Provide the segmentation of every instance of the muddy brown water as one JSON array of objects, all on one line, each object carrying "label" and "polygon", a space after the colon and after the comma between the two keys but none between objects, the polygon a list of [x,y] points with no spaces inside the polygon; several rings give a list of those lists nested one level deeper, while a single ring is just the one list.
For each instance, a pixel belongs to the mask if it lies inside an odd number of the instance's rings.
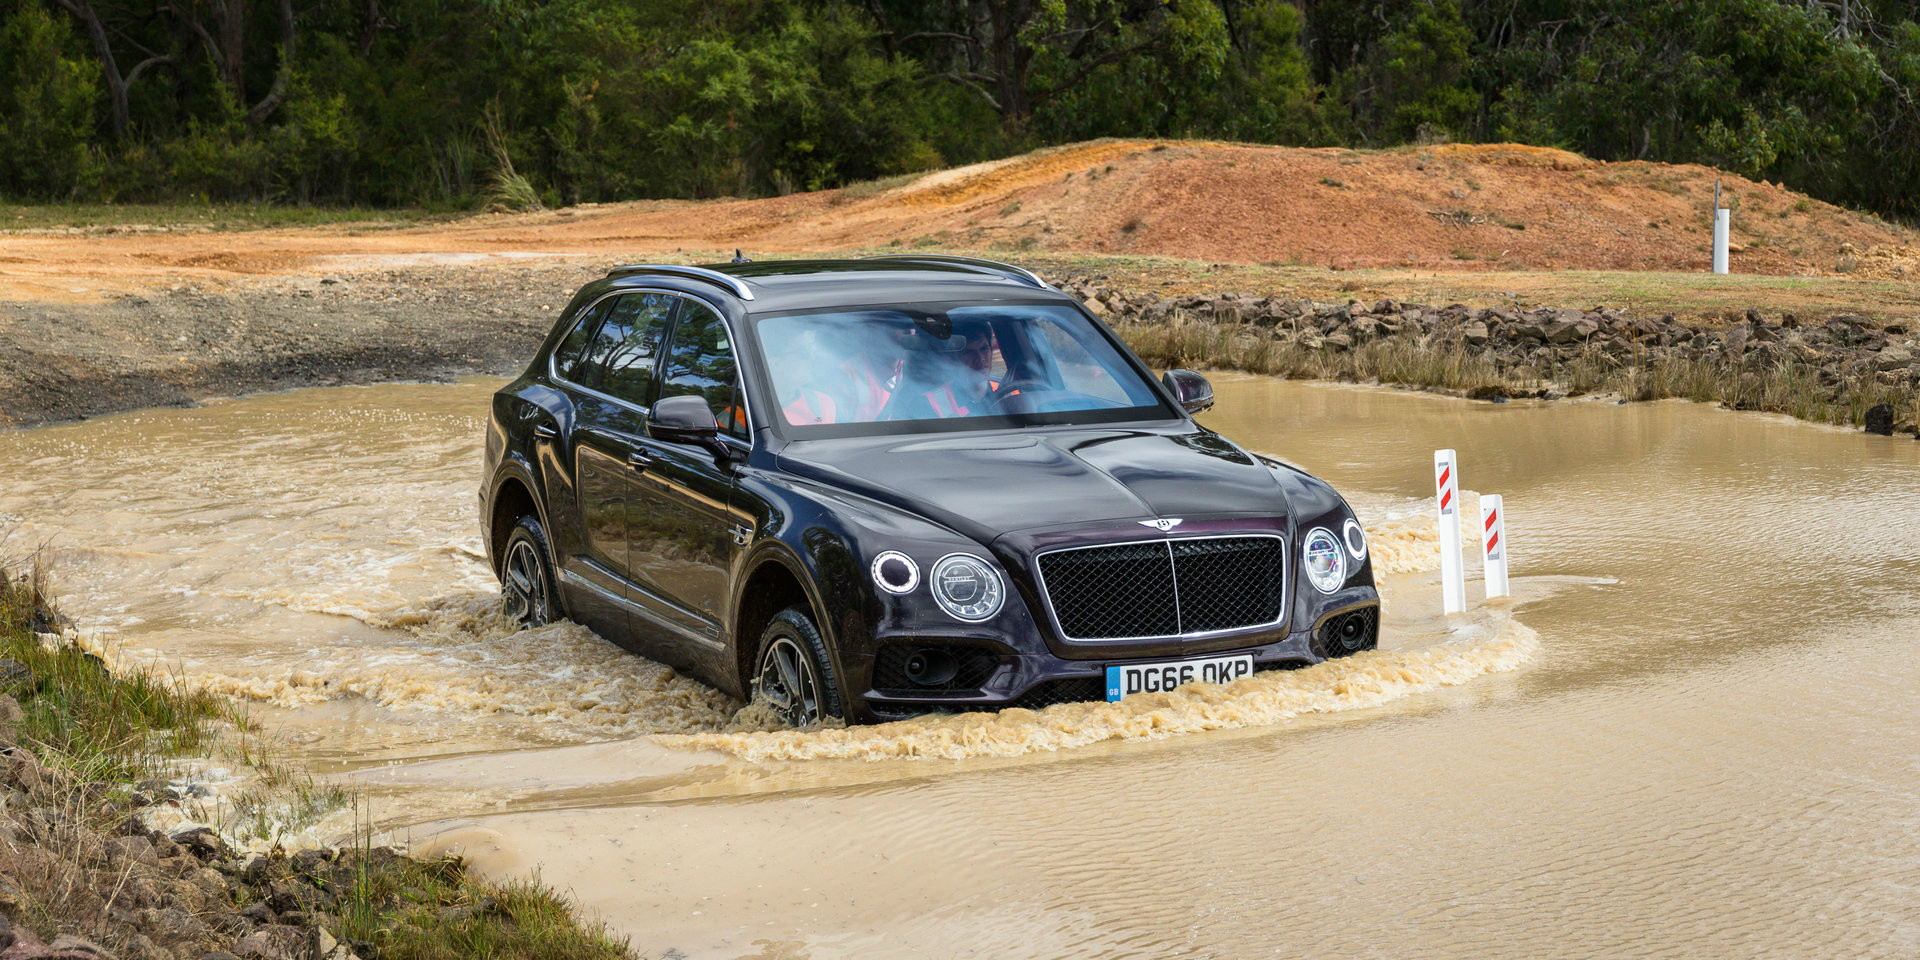
[{"label": "muddy brown water", "polygon": [[[245,699],[297,762],[365,785],[381,824],[423,851],[456,850],[499,875],[538,873],[631,936],[642,953],[713,957],[972,956],[1911,956],[1920,951],[1920,689],[1920,445],[1685,404],[1475,404],[1418,394],[1221,376],[1212,424],[1249,447],[1298,461],[1347,491],[1370,531],[1388,609],[1383,651],[1343,663],[1107,704],[815,732],[765,731],[737,703],[565,625],[515,633],[494,614],[495,590],[479,559],[475,498],[483,404],[495,381],[303,391],[0,434],[0,521],[11,548],[48,544],[66,603],[104,653]],[[1507,497],[1516,598],[1440,615],[1428,469],[1434,446],[1458,448],[1466,487]]]}]

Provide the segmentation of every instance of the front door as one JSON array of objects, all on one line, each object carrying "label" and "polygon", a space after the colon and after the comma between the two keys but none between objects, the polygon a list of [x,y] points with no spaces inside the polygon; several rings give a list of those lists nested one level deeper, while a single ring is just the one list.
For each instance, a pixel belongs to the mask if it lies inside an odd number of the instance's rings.
[{"label": "front door", "polygon": [[642,653],[649,652],[649,625],[630,615],[634,604],[629,543],[630,512],[644,460],[644,410],[654,386],[657,364],[677,299],[667,294],[633,293],[615,298],[577,371],[576,423],[573,431],[580,549],[568,557],[565,566],[569,604],[587,625],[611,639],[636,639]]},{"label": "front door", "polygon": [[[724,652],[723,629],[729,601],[729,573],[736,548],[736,524],[730,517],[729,502],[733,486],[732,467],[707,449],[693,445],[646,440],[643,446],[648,460],[628,507],[628,553],[642,600],[682,633],[685,661],[718,661]],[[725,436],[744,441],[747,433],[732,344],[725,324],[711,308],[690,299],[682,304],[662,367],[659,398],[697,394],[710,402]]]}]

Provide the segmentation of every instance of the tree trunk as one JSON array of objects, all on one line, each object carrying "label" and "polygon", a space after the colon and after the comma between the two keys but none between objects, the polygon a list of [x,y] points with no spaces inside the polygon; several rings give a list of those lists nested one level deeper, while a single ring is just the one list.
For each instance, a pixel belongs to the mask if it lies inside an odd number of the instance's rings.
[{"label": "tree trunk", "polygon": [[274,112],[283,100],[292,70],[295,51],[296,30],[291,0],[281,0],[279,5],[283,29],[283,38],[279,66],[270,89],[266,95],[248,111],[247,120],[250,125],[258,126]]},{"label": "tree trunk", "polygon": [[91,0],[59,0],[61,5],[85,24],[96,55],[100,61],[110,104],[110,118],[114,137],[117,141],[126,138],[130,124],[130,118],[127,97],[127,83],[117,64],[104,26]]}]

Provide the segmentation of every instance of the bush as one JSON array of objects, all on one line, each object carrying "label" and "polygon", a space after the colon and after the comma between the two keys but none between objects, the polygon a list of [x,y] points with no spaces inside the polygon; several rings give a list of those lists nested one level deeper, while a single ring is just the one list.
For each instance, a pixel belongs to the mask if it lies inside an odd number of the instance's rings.
[{"label": "bush", "polygon": [[0,190],[8,194],[39,199],[67,199],[92,182],[99,168],[88,142],[95,123],[94,105],[99,90],[90,61],[66,57],[65,50],[74,42],[73,31],[65,19],[56,20],[39,3],[28,0],[0,25],[0,100]]}]

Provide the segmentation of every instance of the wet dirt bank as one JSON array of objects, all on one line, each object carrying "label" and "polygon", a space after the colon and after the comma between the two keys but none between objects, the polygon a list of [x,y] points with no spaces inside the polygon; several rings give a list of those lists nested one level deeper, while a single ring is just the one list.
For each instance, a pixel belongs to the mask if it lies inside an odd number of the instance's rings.
[{"label": "wet dirt bank", "polygon": [[398,380],[434,380],[479,373],[506,375],[522,368],[575,288],[605,270],[551,257],[546,263],[487,270],[430,265],[215,282],[185,281],[93,302],[0,302],[0,427],[30,425],[158,406],[185,406],[205,399],[270,390]]}]

